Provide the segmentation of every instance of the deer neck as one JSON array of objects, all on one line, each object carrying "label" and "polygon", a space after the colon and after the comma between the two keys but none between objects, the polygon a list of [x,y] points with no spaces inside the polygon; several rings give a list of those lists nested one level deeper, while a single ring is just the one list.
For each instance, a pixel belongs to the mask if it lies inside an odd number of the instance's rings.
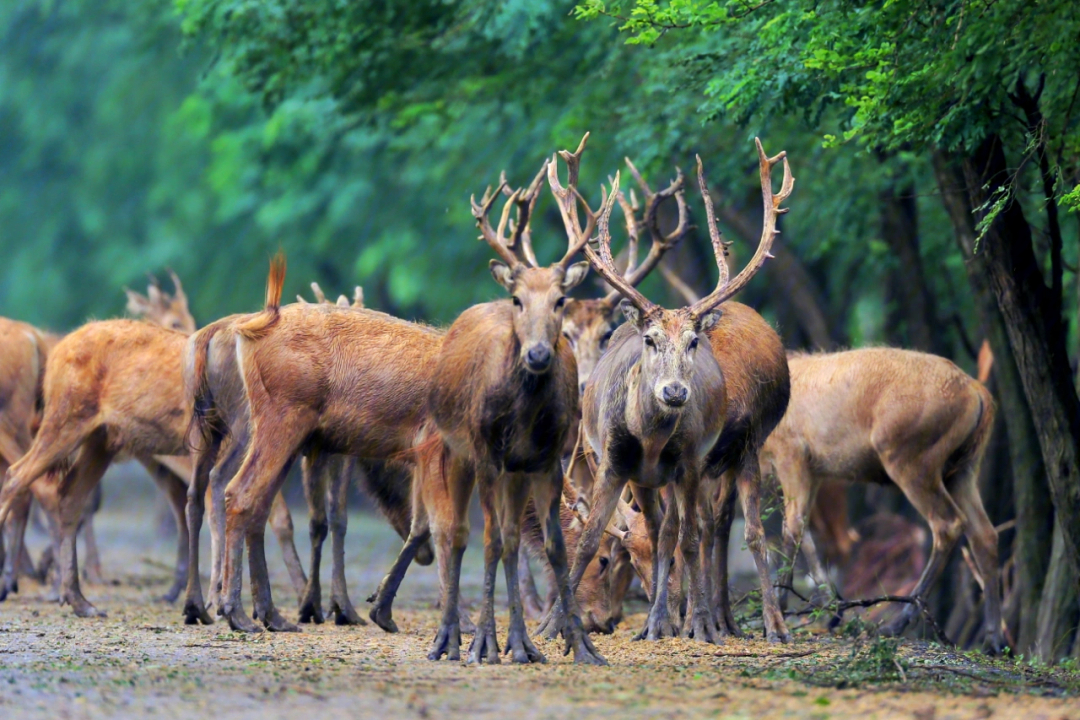
[{"label": "deer neck", "polygon": [[627,392],[626,419],[628,429],[641,445],[643,452],[643,468],[654,468],[658,464],[661,453],[678,427],[681,414],[675,413],[658,402],[652,389],[641,377],[641,365],[640,360],[629,370],[627,381]]}]

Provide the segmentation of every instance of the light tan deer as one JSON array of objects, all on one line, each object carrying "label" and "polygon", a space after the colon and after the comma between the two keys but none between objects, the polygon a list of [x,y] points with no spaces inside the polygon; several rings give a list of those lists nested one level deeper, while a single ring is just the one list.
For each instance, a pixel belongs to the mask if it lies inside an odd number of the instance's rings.
[{"label": "light tan deer", "polygon": [[[825,586],[828,580],[810,535],[804,533],[808,508],[823,481],[893,482],[929,524],[933,540],[929,561],[912,595],[921,599],[933,587],[961,533],[967,535],[977,569],[985,582],[985,627],[987,648],[996,653],[1003,648],[997,533],[984,510],[978,489],[978,472],[993,426],[994,402],[987,388],[946,359],[924,353],[888,348],[869,348],[833,354],[790,354],[791,398],[787,414],[767,440],[761,452],[762,465],[776,473],[784,493],[784,557],[792,560],[800,542],[816,582]],[[919,609],[910,604],[885,630],[893,635],[902,631]],[[779,585],[790,586],[790,564]]]}]

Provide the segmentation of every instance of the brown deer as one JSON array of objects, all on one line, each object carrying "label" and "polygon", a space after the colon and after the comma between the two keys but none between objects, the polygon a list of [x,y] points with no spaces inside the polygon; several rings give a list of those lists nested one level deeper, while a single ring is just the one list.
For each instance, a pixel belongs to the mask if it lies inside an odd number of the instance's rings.
[{"label": "brown deer", "polygon": [[[37,405],[48,352],[56,338],[28,324],[0,317],[0,480],[11,465],[19,460],[32,443],[34,425],[38,415]],[[26,497],[14,506],[7,522],[2,525],[6,539],[0,535],[0,553],[3,557],[3,575],[0,579],[0,602],[11,592],[17,592],[20,567],[25,551],[22,541],[30,511],[30,498]],[[1,552],[6,543],[8,553]]]},{"label": "brown deer", "polygon": [[[271,630],[298,630],[273,607],[263,548],[263,530],[272,501],[298,453],[345,454],[365,459],[411,464],[411,450],[426,414],[426,399],[443,333],[371,310],[315,305],[279,305],[285,267],[283,259],[272,267],[264,311],[228,327],[235,337],[236,354],[250,415],[248,449],[239,470],[225,489],[226,525],[223,612],[233,629],[259,631],[240,604],[242,548],[247,541],[256,616]],[[195,417],[201,413],[200,390],[195,388]],[[199,467],[196,476],[209,473],[209,467]],[[206,355],[194,352],[195,362]]]},{"label": "brown deer", "polygon": [[[704,641],[716,640],[717,622],[709,608],[699,554],[699,514],[707,515],[707,503],[699,503],[702,477],[729,477],[735,473],[747,518],[747,540],[757,562],[762,584],[767,635],[773,641],[789,637],[769,579],[759,507],[760,481],[756,458],[747,458],[732,443],[753,441],[765,414],[767,423],[782,414],[787,398],[786,366],[781,349],[777,361],[766,353],[761,363],[771,412],[761,413],[758,404],[727,392],[728,379],[720,362],[732,339],[751,347],[767,347],[774,332],[750,309],[732,302],[717,308],[746,285],[768,257],[781,204],[790,194],[794,182],[784,153],[769,159],[757,142],[765,214],[761,242],[746,269],[729,281],[724,242],[715,221],[700,159],[697,173],[708,217],[710,234],[720,274],[716,290],[698,302],[673,312],[654,305],[620,276],[611,255],[610,214],[618,193],[617,176],[601,213],[598,249],[585,248],[591,265],[627,298],[622,307],[629,322],[617,330],[587,385],[583,402],[583,423],[587,446],[600,460],[590,516],[578,548],[571,581],[576,582],[586,561],[594,555],[625,483],[630,480],[635,499],[644,512],[654,556],[652,608],[640,637],[651,639],[676,634],[668,608],[668,579],[677,537],[690,577],[690,607],[683,633]],[[657,489],[674,482],[673,498],[661,526]],[[783,159],[784,177],[780,194],[773,195],[770,169]],[[757,365],[748,363],[741,373],[760,385]]]},{"label": "brown deer", "polygon": [[[568,292],[586,277],[588,263],[569,264],[595,227],[595,218],[586,206],[586,226],[582,228],[578,217],[577,168],[588,134],[574,153],[560,152],[569,169],[569,189],[560,186],[554,161],[545,165],[527,189],[509,194],[497,231],[487,217],[505,185],[505,175],[494,192],[489,188],[479,203],[472,199],[472,209],[483,238],[501,259],[491,261],[491,274],[512,298],[474,306],[462,313],[446,333],[428,403],[432,418],[444,442],[440,478],[424,482],[445,482],[450,501],[433,526],[437,557],[446,567],[447,584],[443,598],[443,619],[428,658],[459,658],[460,648],[456,599],[468,529],[467,504],[476,483],[485,517],[485,564],[484,601],[469,655],[470,662],[500,662],[494,615],[494,585],[500,555],[505,569],[511,619],[506,649],[514,662],[541,662],[545,659],[528,637],[517,583],[522,517],[530,495],[543,522],[546,553],[557,578],[564,621],[562,631],[577,663],[606,664],[584,632],[574,596],[567,581],[567,561],[560,518],[562,475],[560,460],[567,436],[578,412],[577,370],[571,349],[561,334]],[[569,240],[567,253],[554,265],[540,268],[532,251],[528,221],[546,173],[563,215]],[[518,213],[509,238],[505,234],[511,208]]]},{"label": "brown deer", "polygon": [[[807,511],[823,481],[893,482],[930,525],[933,542],[929,561],[912,595],[922,599],[938,579],[958,538],[967,535],[977,569],[985,584],[985,628],[987,648],[995,653],[1003,649],[997,534],[984,509],[978,490],[979,467],[993,426],[994,402],[987,388],[946,359],[924,353],[888,348],[870,348],[827,354],[790,354],[791,394],[789,409],[761,450],[762,466],[775,472],[783,489],[785,509],[784,552],[789,567],[778,584],[790,587],[790,565],[800,542],[816,583],[827,584],[827,578],[809,534],[804,536]],[[910,604],[885,630],[893,635],[902,632],[919,608]]]},{"label": "brown deer", "polygon": [[59,341],[47,360],[43,386],[44,411],[39,432],[27,454],[9,470],[8,479],[0,496],[0,519],[30,490],[57,522],[61,601],[70,603],[78,616],[101,615],[83,596],[78,583],[74,534],[87,498],[115,456],[128,455],[138,459],[164,489],[177,519],[179,541],[176,581],[164,599],[175,600],[187,574],[188,541],[184,507],[187,490],[183,477],[192,471],[185,444],[188,413],[181,378],[181,354],[188,328],[194,327],[178,280],[173,276],[177,294],[170,297],[153,284],[146,299],[129,290],[129,309],[173,326],[182,324],[184,332],[144,322],[117,320],[89,323]]}]

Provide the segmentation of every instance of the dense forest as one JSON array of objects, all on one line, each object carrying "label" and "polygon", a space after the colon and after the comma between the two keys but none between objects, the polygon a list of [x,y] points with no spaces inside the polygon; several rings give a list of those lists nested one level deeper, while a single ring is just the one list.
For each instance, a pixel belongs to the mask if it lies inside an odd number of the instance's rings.
[{"label": "dense forest", "polygon": [[[1080,410],[1076,390],[1080,273],[1080,6],[1068,0],[940,0],[936,2],[561,0],[153,0],[13,0],[0,7],[0,314],[60,331],[123,312],[123,289],[172,267],[183,281],[198,323],[259,307],[269,256],[282,247],[288,257],[287,297],[316,280],[334,295],[361,284],[370,306],[408,318],[447,323],[468,305],[498,295],[487,271],[489,248],[477,239],[468,201],[506,172],[512,184],[525,184],[549,155],[591,133],[580,184],[596,206],[601,184],[630,158],[657,185],[702,158],[736,267],[750,254],[761,222],[754,136],[772,153],[787,150],[798,180],[773,259],[740,298],[773,321],[791,350],[886,344],[935,352],[973,372],[984,339],[995,356],[990,385],[1000,409],[996,441],[984,468],[983,499],[1001,534],[1012,579],[1006,609],[1014,650],[1049,661],[1080,650],[1075,630],[1080,617]],[[713,286],[711,248],[693,233],[664,261],[698,293]],[[940,605],[962,610],[951,631],[975,633],[974,582],[959,560]],[[564,243],[558,209],[545,197],[533,227],[542,259],[558,256]],[[657,274],[642,285],[648,296],[675,306],[683,301]]]}]

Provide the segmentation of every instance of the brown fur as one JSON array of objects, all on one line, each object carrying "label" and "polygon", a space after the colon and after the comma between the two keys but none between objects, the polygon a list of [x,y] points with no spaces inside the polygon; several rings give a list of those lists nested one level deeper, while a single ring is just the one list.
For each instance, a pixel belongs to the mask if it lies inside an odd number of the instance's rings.
[{"label": "brown fur", "polygon": [[[996,531],[987,517],[977,490],[978,471],[994,421],[994,402],[987,389],[948,360],[924,353],[887,348],[870,348],[830,354],[794,355],[789,359],[792,378],[791,406],[761,451],[762,462],[779,476],[785,499],[785,549],[790,558],[801,540],[819,582],[824,582],[823,572],[809,536],[803,537],[806,510],[823,480],[894,482],[930,525],[934,541],[931,556],[914,594],[922,596],[933,586],[960,534],[966,534],[987,587],[986,622],[987,643],[996,651],[1003,647]],[[899,633],[916,610],[910,605],[888,629]]]},{"label": "brown fur", "polygon": [[240,606],[240,564],[245,536],[252,550],[253,591],[258,617],[272,629],[294,629],[274,608],[266,578],[261,535],[271,503],[295,457],[303,451],[347,454],[370,460],[384,459],[411,449],[425,414],[426,391],[443,334],[375,311],[319,305],[292,305],[278,308],[281,276],[271,273],[266,310],[244,322],[236,334],[237,357],[251,416],[249,449],[240,468],[225,490],[226,524],[226,558],[224,574],[224,612],[234,629],[256,630]]}]

